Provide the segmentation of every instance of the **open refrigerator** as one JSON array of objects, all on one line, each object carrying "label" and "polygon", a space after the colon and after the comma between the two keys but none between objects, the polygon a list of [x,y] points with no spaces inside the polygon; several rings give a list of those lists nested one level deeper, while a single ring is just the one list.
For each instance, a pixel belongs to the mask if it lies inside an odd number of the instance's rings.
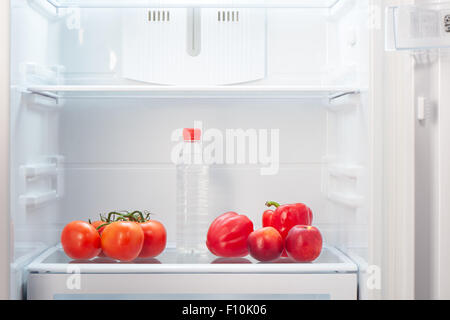
[{"label": "open refrigerator", "polygon": [[[417,1],[341,0],[13,0],[0,2],[2,30],[0,44],[11,49],[0,56],[1,88],[0,194],[2,239],[0,243],[2,295],[14,299],[349,299],[414,298],[423,284],[431,297],[448,297],[450,260],[444,249],[450,242],[445,230],[450,227],[448,187],[450,179],[450,162],[447,145],[450,135],[450,112],[443,107],[450,99],[445,87],[450,73],[450,64],[446,50],[450,45],[450,2]],[[304,202],[314,211],[314,225],[320,228],[326,245],[318,260],[310,264],[282,263],[260,264],[248,256],[243,260],[219,260],[212,256],[178,255],[174,247],[176,232],[176,169],[171,159],[173,130],[201,123],[203,130],[211,129],[224,133],[230,130],[279,133],[279,145],[272,144],[272,153],[278,155],[272,164],[263,160],[214,163],[211,167],[208,208],[211,219],[229,210],[247,214],[258,227],[265,201],[275,199],[283,203]],[[120,263],[99,259],[82,263],[69,260],[58,241],[63,226],[73,220],[85,220],[107,211],[138,208],[150,209],[168,230],[168,248],[156,259]],[[272,175],[260,173],[275,163],[278,169]],[[426,233],[421,227],[426,219]]]}]

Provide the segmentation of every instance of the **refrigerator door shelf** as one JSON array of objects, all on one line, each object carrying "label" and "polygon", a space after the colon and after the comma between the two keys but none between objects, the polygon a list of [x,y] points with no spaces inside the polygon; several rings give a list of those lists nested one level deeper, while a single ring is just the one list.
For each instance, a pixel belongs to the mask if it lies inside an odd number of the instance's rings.
[{"label": "refrigerator door shelf", "polygon": [[320,257],[313,263],[296,263],[289,259],[281,259],[274,263],[259,263],[251,257],[229,259],[216,257],[210,254],[204,255],[178,255],[175,249],[167,249],[162,255],[152,259],[138,259],[130,263],[123,263],[107,258],[97,258],[90,261],[72,261],[63,251],[60,246],[50,248],[32,262],[27,268],[28,272],[35,273],[70,274],[76,272],[82,274],[151,274],[155,273],[160,274],[209,274],[213,273],[228,274],[322,274],[349,273],[356,273],[358,269],[355,263],[338,250],[332,247],[325,247]]}]

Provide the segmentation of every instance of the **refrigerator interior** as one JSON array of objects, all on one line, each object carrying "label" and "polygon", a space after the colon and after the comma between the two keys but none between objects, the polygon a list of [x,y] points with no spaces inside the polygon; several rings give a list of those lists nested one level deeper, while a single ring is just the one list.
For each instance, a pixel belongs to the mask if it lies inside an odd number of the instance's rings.
[{"label": "refrigerator interior", "polygon": [[[369,163],[371,138],[368,128],[370,119],[367,102],[369,42],[368,32],[369,0],[278,1],[208,1],[201,7],[194,1],[167,1],[165,8],[149,5],[150,1],[76,0],[12,0],[11,45],[11,207],[13,258],[11,285],[12,297],[22,298],[26,267],[37,255],[58,244],[60,233],[65,224],[73,220],[87,220],[112,210],[148,209],[167,227],[169,248],[175,243],[176,191],[176,171],[170,157],[174,143],[171,139],[172,132],[178,128],[193,127],[195,121],[201,121],[204,129],[217,129],[224,133],[229,129],[279,130],[279,172],[274,175],[260,175],[266,164],[215,164],[211,166],[209,210],[211,219],[227,211],[236,211],[249,216],[257,227],[261,227],[261,216],[267,199],[283,203],[304,202],[313,209],[315,226],[320,228],[328,248],[344,253],[362,268],[367,260],[370,199]],[[290,271],[281,265],[275,272],[282,274]]]}]

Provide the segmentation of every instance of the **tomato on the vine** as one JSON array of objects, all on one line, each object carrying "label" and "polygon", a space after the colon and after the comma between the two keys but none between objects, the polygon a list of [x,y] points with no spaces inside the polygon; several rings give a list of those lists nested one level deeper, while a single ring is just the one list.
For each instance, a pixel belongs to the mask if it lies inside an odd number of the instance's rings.
[{"label": "tomato on the vine", "polygon": [[65,226],[61,235],[61,241],[63,249],[70,258],[78,260],[87,260],[96,257],[101,251],[101,240],[100,235],[96,228],[87,222],[83,221],[73,221]]},{"label": "tomato on the vine", "polygon": [[[97,230],[101,237],[103,231],[106,226],[106,222],[104,221],[99,220],[99,221],[90,222],[92,226],[94,226],[96,230]],[[104,255],[103,250],[101,250],[101,252],[97,255],[100,257],[105,257],[105,253]]]},{"label": "tomato on the vine", "polygon": [[[91,225],[95,227],[93,228],[96,228],[100,235],[101,235],[106,226],[106,222],[102,221],[98,220],[100,221],[97,221],[91,222]],[[100,228],[98,227],[103,226]]]},{"label": "tomato on the vine", "polygon": [[139,223],[130,221],[116,221],[106,226],[102,233],[101,239],[101,243],[103,251],[108,257],[122,261],[132,261],[138,257],[142,249],[144,242],[144,233]]},{"label": "tomato on the vine", "polygon": [[145,258],[152,258],[157,256],[165,249],[167,236],[166,231],[163,225],[159,222],[155,220],[150,220],[145,222],[139,223],[144,233],[144,242],[143,247],[138,257]]}]

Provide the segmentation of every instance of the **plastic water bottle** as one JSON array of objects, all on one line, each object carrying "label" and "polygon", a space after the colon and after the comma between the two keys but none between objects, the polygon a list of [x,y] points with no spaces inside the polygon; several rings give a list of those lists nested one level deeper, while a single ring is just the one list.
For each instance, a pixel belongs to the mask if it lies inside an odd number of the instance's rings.
[{"label": "plastic water bottle", "polygon": [[183,132],[184,141],[183,152],[181,159],[181,163],[177,165],[177,205],[176,244],[178,252],[184,254],[201,254],[207,252],[205,241],[210,221],[208,213],[208,196],[209,174],[209,166],[203,163],[202,150],[201,133],[201,129],[184,129]]}]

